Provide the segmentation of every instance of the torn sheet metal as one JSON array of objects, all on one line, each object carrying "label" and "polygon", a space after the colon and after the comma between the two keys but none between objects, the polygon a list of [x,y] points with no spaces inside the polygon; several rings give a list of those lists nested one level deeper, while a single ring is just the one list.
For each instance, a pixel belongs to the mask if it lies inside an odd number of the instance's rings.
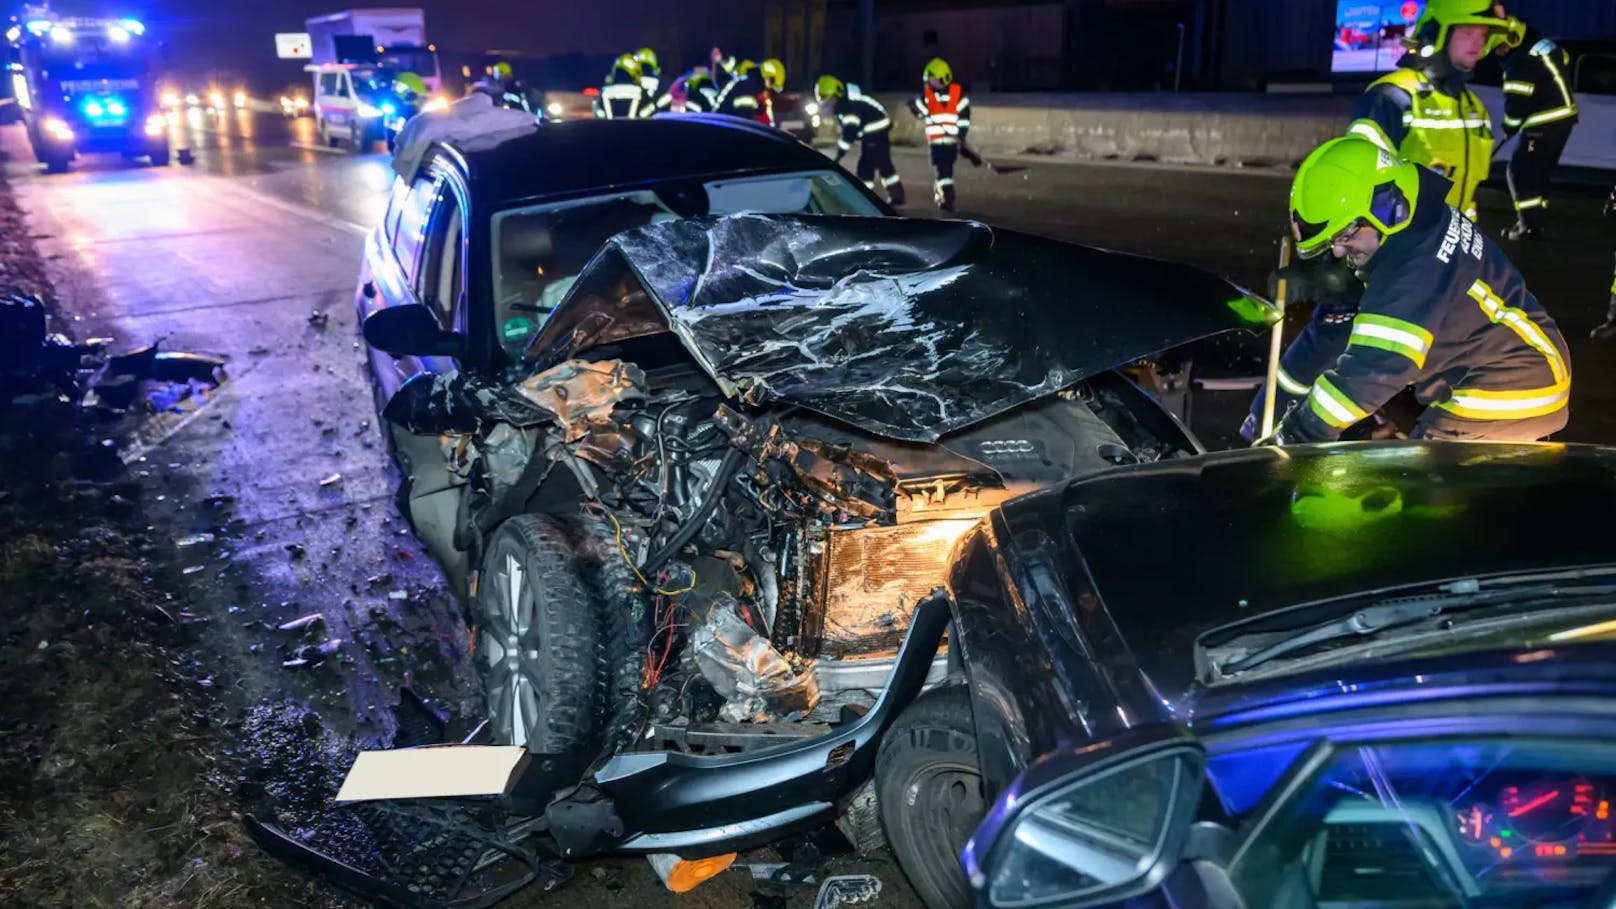
[{"label": "torn sheet metal", "polygon": [[966,222],[785,215],[745,214],[658,223],[620,234],[603,247],[532,342],[524,361],[529,369],[543,370],[591,348],[651,333],[672,331],[728,394],[756,402],[784,400],[900,440],[929,441],[1128,361],[1224,331],[1261,328],[1277,318],[1272,307],[1233,284],[1188,266],[1084,247]]},{"label": "torn sheet metal", "polygon": [[619,403],[646,398],[645,374],[638,366],[619,360],[593,362],[577,360],[562,363],[523,381],[517,390],[528,401],[554,415],[553,421],[563,431],[565,440],[572,443],[583,437],[594,424],[612,425],[611,412]]},{"label": "torn sheet metal", "polygon": [[734,597],[726,593],[716,598],[706,621],[693,632],[690,646],[694,661],[703,676],[726,701],[719,713],[720,719],[729,722],[763,722],[807,714],[818,702],[819,694],[816,681],[810,672],[797,673],[777,650],[761,637],[740,617]]}]

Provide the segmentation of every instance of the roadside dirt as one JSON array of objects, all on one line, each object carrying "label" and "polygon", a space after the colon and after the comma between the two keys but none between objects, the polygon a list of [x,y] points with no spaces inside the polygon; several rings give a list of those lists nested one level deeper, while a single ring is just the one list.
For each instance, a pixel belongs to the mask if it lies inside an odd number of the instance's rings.
[{"label": "roadside dirt", "polygon": [[[243,763],[230,747],[242,722],[234,707],[209,694],[219,682],[217,667],[197,645],[196,616],[174,595],[146,517],[142,486],[125,471],[112,435],[120,428],[104,415],[41,386],[0,402],[0,742],[0,890],[9,906],[226,907],[264,905],[338,905],[317,886],[253,856],[234,813]],[[0,292],[28,293],[55,302],[46,266],[6,181],[0,174]]]}]

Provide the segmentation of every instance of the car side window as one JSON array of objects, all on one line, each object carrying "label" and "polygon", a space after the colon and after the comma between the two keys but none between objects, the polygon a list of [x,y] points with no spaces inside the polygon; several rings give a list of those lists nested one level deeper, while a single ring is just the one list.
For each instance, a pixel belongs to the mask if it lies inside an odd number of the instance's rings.
[{"label": "car side window", "polygon": [[394,242],[397,236],[399,222],[410,194],[410,186],[405,180],[399,178],[394,180],[389,199],[388,206],[383,219],[383,229],[384,235],[389,243]]},{"label": "car side window", "polygon": [[429,224],[426,248],[416,284],[419,299],[433,309],[443,327],[449,330],[464,329],[460,323],[459,302],[463,288],[461,255],[464,241],[463,218],[457,194],[444,190],[439,196]]},{"label": "car side window", "polygon": [[338,92],[338,73],[325,73],[320,75],[319,93],[323,96],[335,96]]},{"label": "car side window", "polygon": [[393,248],[406,279],[414,283],[418,273],[418,266],[434,204],[442,192],[441,179],[429,176],[416,181],[410,188],[401,208],[394,233]]}]

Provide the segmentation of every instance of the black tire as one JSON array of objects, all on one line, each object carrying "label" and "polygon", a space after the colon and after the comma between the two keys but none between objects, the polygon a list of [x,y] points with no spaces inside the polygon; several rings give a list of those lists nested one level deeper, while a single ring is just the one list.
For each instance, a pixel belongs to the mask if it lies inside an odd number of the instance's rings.
[{"label": "black tire", "polygon": [[585,580],[601,609],[606,692],[604,731],[604,743],[614,751],[626,746],[638,723],[647,648],[651,629],[647,592],[617,546],[615,529],[608,520],[592,516],[581,519],[576,529],[577,550]]},{"label": "black tire", "polygon": [[334,149],[340,147],[340,141],[331,135],[326,121],[322,118],[319,122],[318,127],[319,138],[326,147]]},{"label": "black tire", "polygon": [[962,686],[952,686],[925,693],[904,711],[884,737],[877,756],[875,782],[885,836],[914,889],[929,909],[968,909],[973,905],[971,891],[957,856],[986,812],[977,742],[968,690]]},{"label": "black tire", "polygon": [[154,152],[149,155],[149,159],[152,166],[157,167],[164,167],[169,166],[171,159],[171,153],[166,145],[162,150]]},{"label": "black tire", "polygon": [[46,174],[58,174],[68,172],[71,160],[71,155],[51,154],[45,157],[43,162]]},{"label": "black tire", "polygon": [[490,537],[471,609],[475,628],[477,667],[487,699],[491,735],[498,744],[522,744],[535,753],[555,753],[590,747],[600,740],[599,722],[604,684],[600,613],[582,577],[573,542],[561,524],[546,516],[521,515],[504,522]]}]

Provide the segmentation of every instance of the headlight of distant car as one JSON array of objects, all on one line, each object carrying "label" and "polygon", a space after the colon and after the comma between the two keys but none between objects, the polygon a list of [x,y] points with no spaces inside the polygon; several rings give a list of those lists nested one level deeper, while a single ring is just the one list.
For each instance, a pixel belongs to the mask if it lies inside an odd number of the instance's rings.
[{"label": "headlight of distant car", "polygon": [[817,103],[813,102],[809,102],[804,106],[804,111],[811,116],[819,114],[819,107]]},{"label": "headlight of distant car", "polygon": [[189,106],[194,107],[200,105],[200,99],[198,95],[192,93],[185,96],[185,103]]},{"label": "headlight of distant car", "polygon": [[225,98],[223,94],[219,92],[212,92],[209,96],[209,102],[212,107],[222,109],[225,105]]},{"label": "headlight of distant car", "polygon": [[435,95],[428,99],[422,107],[422,111],[436,111],[446,109],[450,103],[447,97],[439,95]]},{"label": "headlight of distant car", "polygon": [[156,137],[162,135],[166,124],[166,118],[161,114],[151,114],[146,120],[144,130],[146,135],[150,137]]},{"label": "headlight of distant car", "polygon": [[233,98],[234,106],[238,108],[245,107],[247,102],[247,96],[245,92],[239,91],[234,94]]},{"label": "headlight of distant car", "polygon": [[56,117],[47,117],[42,121],[41,126],[46,135],[59,141],[70,142],[75,138],[74,132],[64,120]]},{"label": "headlight of distant car", "polygon": [[546,110],[549,115],[555,117],[560,117],[564,112],[564,106],[559,102],[553,101],[548,104]]},{"label": "headlight of distant car", "polygon": [[161,97],[161,103],[163,107],[170,108],[178,107],[182,101],[181,97],[177,92],[171,91],[165,91]]}]

